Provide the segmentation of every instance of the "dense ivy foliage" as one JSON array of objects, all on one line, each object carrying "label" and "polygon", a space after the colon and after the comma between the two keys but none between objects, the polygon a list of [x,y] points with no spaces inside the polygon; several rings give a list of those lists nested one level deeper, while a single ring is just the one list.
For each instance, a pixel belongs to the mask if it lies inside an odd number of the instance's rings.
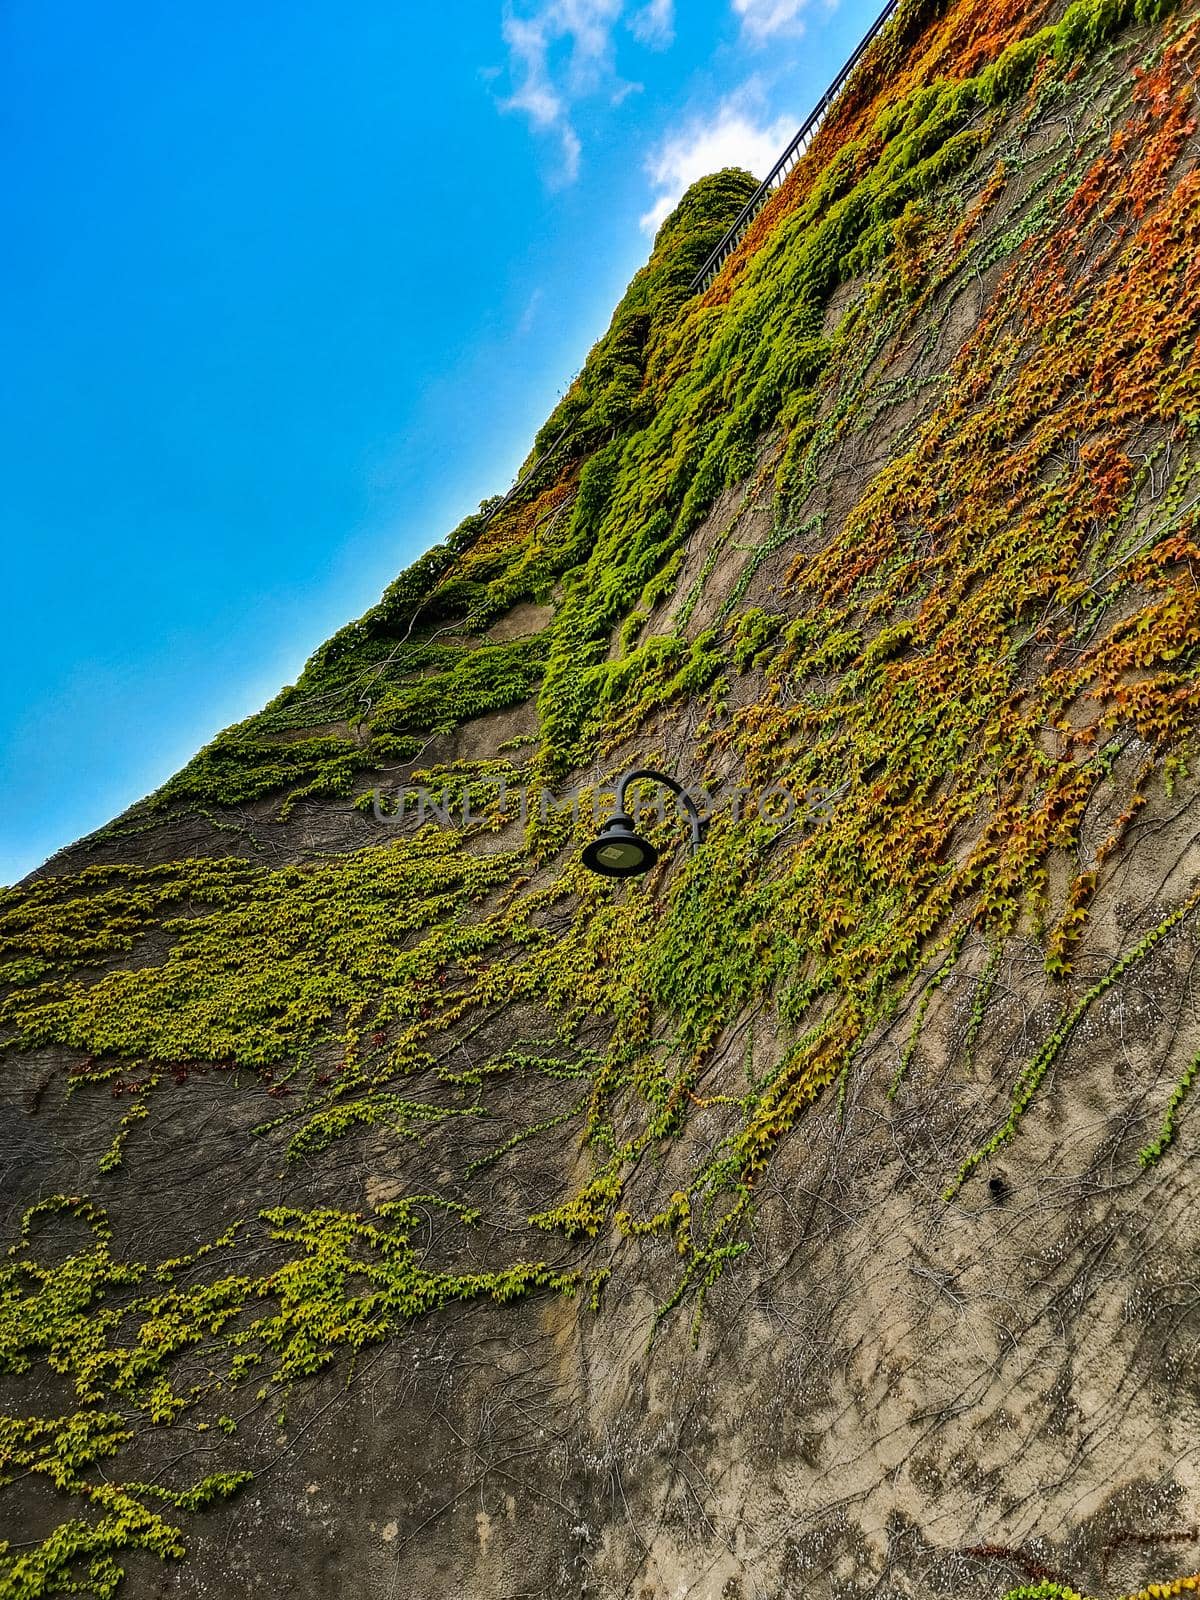
[{"label": "dense ivy foliage", "polygon": [[[385,845],[272,870],[230,858],[96,868],[6,893],[0,901],[0,1025],[9,1048],[72,1051],[74,1091],[132,1098],[95,1182],[121,1183],[164,1097],[213,1067],[264,1096],[293,1161],[308,1161],[369,1127],[418,1144],[452,1118],[486,1119],[502,1086],[524,1076],[561,1088],[560,1105],[474,1159],[461,1181],[538,1139],[584,1152],[584,1177],[527,1219],[540,1251],[481,1272],[431,1269],[413,1243],[418,1217],[434,1207],[465,1229],[479,1219],[459,1198],[422,1194],[359,1211],[270,1207],[183,1261],[124,1260],[97,1197],[67,1196],[35,1208],[0,1274],[0,1370],[50,1369],[72,1389],[72,1411],[0,1425],[0,1474],[43,1473],[80,1511],[32,1552],[0,1547],[0,1594],[112,1593],[123,1548],[179,1555],[182,1536],[153,1505],[186,1512],[242,1482],[233,1440],[226,1473],[168,1490],[114,1481],[114,1461],[141,1425],[233,1432],[231,1395],[250,1383],[259,1399],[451,1302],[590,1288],[596,1312],[611,1259],[632,1239],[667,1239],[680,1269],[662,1316],[686,1302],[697,1326],[709,1288],[749,1246],[757,1181],[815,1096],[850,1073],[882,1026],[903,1018],[905,1040],[887,1089],[903,1097],[935,993],[968,957],[980,966],[964,1052],[983,1030],[1006,940],[1037,936],[1059,1017],[1017,1077],[994,1130],[947,1183],[947,1200],[1009,1139],[1084,1017],[1196,912],[1200,887],[1175,892],[1100,970],[1075,976],[1097,889],[1151,794],[1181,779],[1200,705],[1200,553],[1196,525],[1200,379],[1200,178],[1188,167],[1200,25],[1162,0],[1081,0],[1069,6],[916,0],[876,44],[809,154],[707,293],[689,296],[691,276],[752,187],[737,171],[703,181],[682,201],[579,377],[540,433],[517,491],[474,516],[313,657],[298,684],[207,748],[133,820],[140,827],[188,809],[354,795],[397,767],[444,799],[469,789],[478,820],[458,832],[409,826]],[[691,704],[691,764],[717,788],[785,786],[801,808],[786,826],[764,805],[718,815],[694,863],[667,858],[649,893],[615,893],[576,865],[588,806],[521,815],[512,782],[599,784],[630,753],[655,754],[671,709]],[[921,355],[885,398],[922,416],[831,512],[818,493],[885,403],[871,377],[904,340]],[[537,696],[537,733],[517,757],[439,763],[439,735]],[[684,1181],[649,1208],[635,1201],[633,1184],[704,1112],[715,1119]],[[766,1069],[729,1070],[732,1043],[767,1008],[784,1044]],[[468,1056],[461,1040],[518,1011],[543,1017],[546,1034]],[[1181,1070],[1145,1168],[1166,1156],[1197,1072]],[[36,1243],[58,1217],[87,1225],[93,1243],[62,1261]],[[549,610],[541,632],[510,639],[492,625],[526,600]],[[943,348],[941,323],[969,285],[981,293],[965,329]],[[270,1270],[238,1266],[244,1241],[271,1251]],[[755,584],[781,558],[789,564],[767,603]],[[749,507],[770,508],[751,545],[741,530]],[[1070,1591],[1042,1584],[1020,1600],[1070,1600]]]}]

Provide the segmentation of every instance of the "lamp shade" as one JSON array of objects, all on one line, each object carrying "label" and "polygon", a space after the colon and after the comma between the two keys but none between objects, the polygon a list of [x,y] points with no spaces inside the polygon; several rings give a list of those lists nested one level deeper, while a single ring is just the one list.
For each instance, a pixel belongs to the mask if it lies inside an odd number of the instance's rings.
[{"label": "lamp shade", "polygon": [[597,838],[586,847],[582,854],[583,864],[590,870],[600,875],[615,878],[626,878],[642,875],[652,869],[658,859],[658,854],[653,845],[633,831],[632,818],[623,813],[617,813],[603,825]]}]

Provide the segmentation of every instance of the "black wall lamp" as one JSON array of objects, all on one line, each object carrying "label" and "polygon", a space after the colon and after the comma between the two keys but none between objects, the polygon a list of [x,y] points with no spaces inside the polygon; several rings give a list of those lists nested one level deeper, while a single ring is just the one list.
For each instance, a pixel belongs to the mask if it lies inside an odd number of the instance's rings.
[{"label": "black wall lamp", "polygon": [[627,810],[627,791],[636,781],[649,780],[664,786],[681,801],[689,816],[691,828],[691,853],[695,852],[703,840],[704,822],[690,795],[669,776],[651,769],[637,769],[626,774],[618,786],[616,812],[601,828],[598,837],[585,848],[582,854],[583,865],[597,874],[614,878],[625,878],[643,875],[651,870],[658,860],[658,853],[652,844],[634,831],[632,817]]}]

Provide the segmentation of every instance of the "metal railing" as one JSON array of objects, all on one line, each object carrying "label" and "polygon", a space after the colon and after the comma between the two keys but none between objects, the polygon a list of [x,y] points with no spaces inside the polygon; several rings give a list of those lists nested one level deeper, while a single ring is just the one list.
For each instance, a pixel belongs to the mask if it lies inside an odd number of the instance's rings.
[{"label": "metal railing", "polygon": [[697,292],[708,287],[724,263],[735,250],[754,218],[809,148],[833,104],[866,51],[890,20],[900,4],[900,0],[890,0],[762,183],[700,268],[692,282],[692,291]]}]

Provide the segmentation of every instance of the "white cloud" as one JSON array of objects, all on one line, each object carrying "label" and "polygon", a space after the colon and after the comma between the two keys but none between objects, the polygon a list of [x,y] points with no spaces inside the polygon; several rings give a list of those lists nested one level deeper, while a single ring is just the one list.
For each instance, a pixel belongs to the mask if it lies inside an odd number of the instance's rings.
[{"label": "white cloud", "polygon": [[655,232],[689,186],[699,178],[729,166],[742,166],[761,178],[769,170],[796,129],[796,119],[788,114],[769,122],[762,121],[752,112],[753,90],[746,89],[720,103],[715,116],[697,119],[682,131],[667,138],[646,163],[646,170],[658,194],[651,208],[640,218],[643,230]]},{"label": "white cloud", "polygon": [[520,337],[530,334],[535,324],[544,295],[543,288],[539,286],[534,289],[528,300],[516,327],[516,334]]},{"label": "white cloud", "polygon": [[804,26],[801,13],[806,9],[807,0],[732,0],[733,11],[740,18],[743,35],[753,44],[762,44],[773,38],[786,35],[793,37],[803,32]]},{"label": "white cloud", "polygon": [[514,86],[510,95],[499,102],[501,110],[524,114],[537,132],[557,138],[562,153],[559,182],[572,182],[578,172],[582,148],[572,120],[572,109],[577,101],[604,90],[614,107],[642,86],[620,80],[615,71],[614,30],[622,20],[639,43],[654,49],[666,48],[674,40],[675,0],[646,0],[627,13],[627,0],[506,0],[501,32],[509,52],[509,69]]},{"label": "white cloud", "polygon": [[612,30],[621,13],[624,0],[542,0],[529,14],[518,14],[509,6],[503,18],[502,35],[510,53],[510,68],[517,84],[512,94],[500,104],[502,110],[525,113],[537,131],[557,135],[562,153],[561,181],[571,182],[578,174],[581,146],[570,117],[570,102],[592,91],[612,72]]},{"label": "white cloud", "polygon": [[670,45],[674,38],[674,0],[650,0],[647,4],[630,17],[628,25],[635,38],[652,48],[663,48]]}]

